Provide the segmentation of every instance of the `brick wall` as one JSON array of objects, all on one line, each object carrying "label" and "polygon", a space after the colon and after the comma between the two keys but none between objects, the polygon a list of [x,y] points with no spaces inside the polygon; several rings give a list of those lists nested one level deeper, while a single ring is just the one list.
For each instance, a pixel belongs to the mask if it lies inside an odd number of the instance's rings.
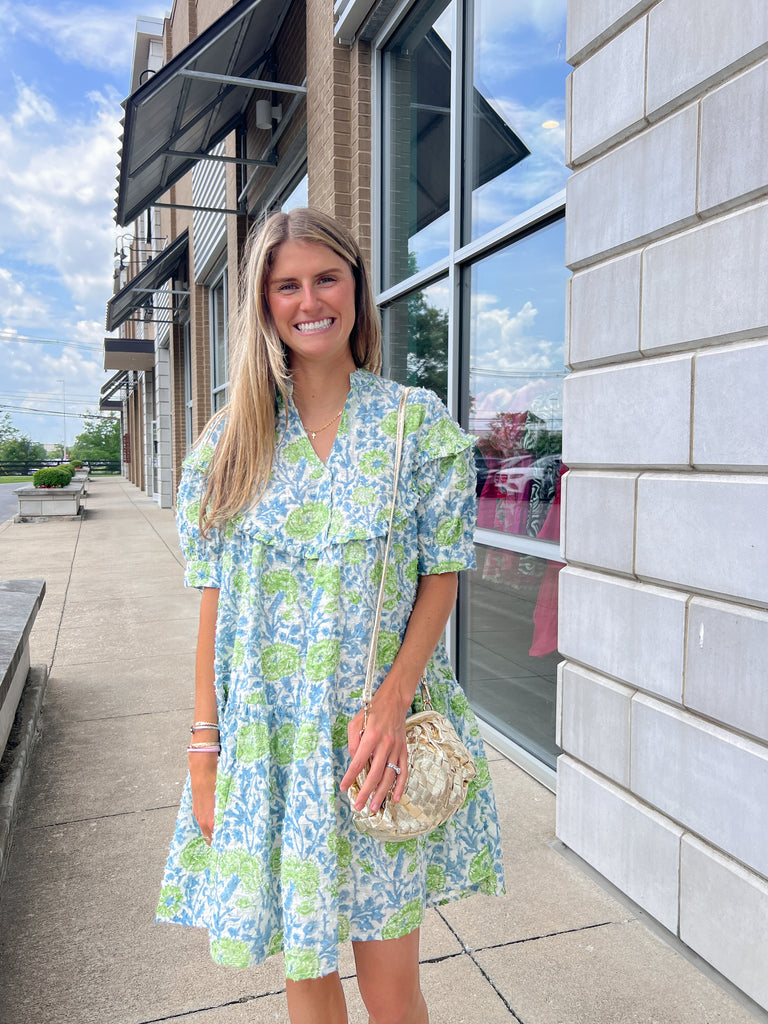
[{"label": "brick wall", "polygon": [[567,186],[567,262],[574,272],[569,291],[569,376],[564,387],[564,459],[571,468],[564,487],[564,550],[569,566],[561,572],[559,717],[558,836],[763,1007],[768,1007],[768,855],[764,799],[768,789],[768,444],[768,404],[763,393],[768,367],[768,134],[768,8],[762,0],[570,0],[568,12],[569,105],[568,158],[575,172]]},{"label": "brick wall", "polygon": [[351,50],[334,42],[333,0],[306,0],[307,46],[307,142],[309,177],[309,203],[339,219],[357,234],[366,255],[370,256],[371,172],[371,56],[368,44],[359,42]]}]

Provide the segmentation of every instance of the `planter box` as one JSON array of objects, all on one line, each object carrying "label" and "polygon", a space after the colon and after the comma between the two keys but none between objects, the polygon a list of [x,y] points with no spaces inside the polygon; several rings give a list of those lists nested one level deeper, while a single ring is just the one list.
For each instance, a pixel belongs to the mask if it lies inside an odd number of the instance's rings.
[{"label": "planter box", "polygon": [[5,748],[30,665],[29,636],[46,590],[45,581],[41,579],[0,581],[0,689],[0,755]]},{"label": "planter box", "polygon": [[81,511],[81,505],[84,488],[84,482],[73,482],[63,488],[38,488],[28,485],[15,489],[19,504],[18,520],[22,521],[29,518],[69,517],[78,516]]}]

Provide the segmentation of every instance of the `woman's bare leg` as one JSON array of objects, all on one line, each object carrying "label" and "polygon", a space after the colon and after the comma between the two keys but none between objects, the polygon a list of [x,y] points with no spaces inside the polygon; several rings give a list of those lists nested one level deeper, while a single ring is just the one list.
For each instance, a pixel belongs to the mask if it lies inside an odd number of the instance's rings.
[{"label": "woman's bare leg", "polygon": [[428,1024],[428,1011],[420,988],[419,975],[419,930],[417,929],[407,935],[397,939],[353,943],[359,989],[369,1015],[369,1024]]},{"label": "woman's bare leg", "polygon": [[299,981],[286,980],[286,988],[289,1016],[291,1024],[347,1024],[348,1019],[343,991],[338,973],[334,973],[323,977]]}]

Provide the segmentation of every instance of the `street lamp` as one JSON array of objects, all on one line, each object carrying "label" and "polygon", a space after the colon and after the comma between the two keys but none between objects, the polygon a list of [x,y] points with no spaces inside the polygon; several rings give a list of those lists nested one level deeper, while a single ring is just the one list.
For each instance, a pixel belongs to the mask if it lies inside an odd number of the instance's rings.
[{"label": "street lamp", "polygon": [[65,384],[65,380],[58,380],[57,382],[62,384],[63,406],[63,438],[62,461],[66,461],[67,457],[67,440],[66,417],[66,405]]}]

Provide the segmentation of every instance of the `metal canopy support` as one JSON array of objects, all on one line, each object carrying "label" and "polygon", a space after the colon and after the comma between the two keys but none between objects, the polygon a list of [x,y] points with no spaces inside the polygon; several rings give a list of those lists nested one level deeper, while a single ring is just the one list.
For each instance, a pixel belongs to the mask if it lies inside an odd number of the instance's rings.
[{"label": "metal canopy support", "polygon": [[195,160],[209,160],[242,165],[264,167],[272,167],[277,165],[277,158],[260,159],[243,157],[235,157],[218,154],[208,153],[203,151],[191,152],[185,152],[173,149],[165,149],[164,152],[167,155],[180,157]]},{"label": "metal canopy support", "polygon": [[[184,290],[168,289],[167,291],[163,291],[162,294],[189,296],[191,294],[189,290]],[[152,289],[146,288],[136,288],[135,291],[139,293],[155,294],[162,289],[156,288]]]},{"label": "metal canopy support", "polygon": [[161,208],[189,210],[203,212],[237,215],[242,215],[245,211],[240,209],[221,208],[189,204],[184,204],[160,202],[157,201],[152,203],[152,207]]},{"label": "metal canopy support", "polygon": [[230,76],[208,72],[202,72],[194,70],[184,69],[177,73],[183,77],[199,79],[228,85],[279,92],[284,92],[305,95],[307,91],[306,86],[301,86],[264,80]]}]

